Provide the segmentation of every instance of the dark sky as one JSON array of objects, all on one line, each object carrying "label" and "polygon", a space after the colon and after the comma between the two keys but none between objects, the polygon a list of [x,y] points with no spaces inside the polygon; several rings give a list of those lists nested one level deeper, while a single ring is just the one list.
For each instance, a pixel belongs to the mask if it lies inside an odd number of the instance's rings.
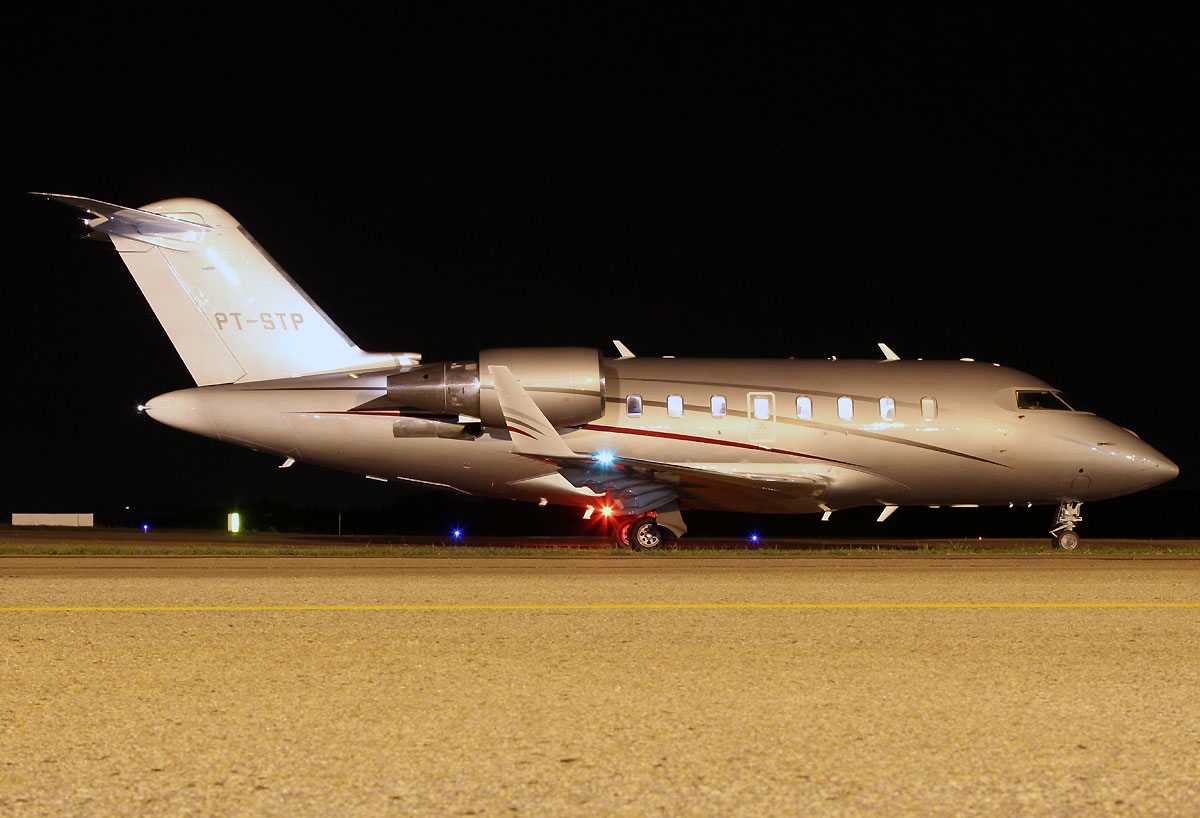
[{"label": "dark sky", "polygon": [[763,11],[711,16],[685,10],[589,13],[547,5],[480,13],[471,7],[277,19],[36,15],[7,33],[5,208],[6,465],[0,510],[68,510],[258,498],[384,504],[395,489],[307,468],[280,473],[272,459],[185,435],[133,414],[136,403],[191,381],[112,249],[81,240],[72,211],[22,195],[31,190],[66,192],[136,206],[177,195],[208,198],[229,209],[363,348],[419,350],[428,362],[466,356],[492,346],[628,344],[638,355],[876,357],[880,339],[905,357],[988,359],[1031,372],[1066,390],[1078,403],[1136,431],[1182,466],[1173,493],[1199,486],[1194,288],[1200,203],[1195,114],[1200,97],[1195,20],[1125,15],[1067,20],[977,12],[935,17],[847,15],[781,19]]}]

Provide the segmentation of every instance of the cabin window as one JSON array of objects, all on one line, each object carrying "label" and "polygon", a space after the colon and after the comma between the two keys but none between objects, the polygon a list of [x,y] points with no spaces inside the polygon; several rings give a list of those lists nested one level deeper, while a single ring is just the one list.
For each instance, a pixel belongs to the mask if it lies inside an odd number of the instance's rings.
[{"label": "cabin window", "polygon": [[626,412],[628,417],[641,417],[643,412],[642,398],[640,395],[632,394],[627,396],[626,401]]},{"label": "cabin window", "polygon": [[938,407],[936,399],[931,397],[923,397],[921,401],[922,418],[927,421],[934,420],[938,417]]},{"label": "cabin window", "polygon": [[812,398],[807,396],[802,396],[796,398],[796,414],[799,419],[812,419]]},{"label": "cabin window", "polygon": [[769,396],[763,395],[754,395],[752,398],[752,414],[755,419],[766,420],[771,418],[771,401]]},{"label": "cabin window", "polygon": [[711,413],[714,418],[722,418],[727,416],[727,402],[725,396],[717,395],[711,397],[710,401]]},{"label": "cabin window", "polygon": [[841,419],[848,420],[853,417],[853,401],[851,397],[847,396],[842,396],[837,399],[838,415]]},{"label": "cabin window", "polygon": [[896,415],[895,400],[890,397],[883,397],[879,399],[880,415],[883,420],[888,421],[894,420]]},{"label": "cabin window", "polygon": [[1072,411],[1072,407],[1062,398],[1061,394],[1049,391],[1029,390],[1021,390],[1016,393],[1017,409],[1022,410],[1039,410],[1044,409]]},{"label": "cabin window", "polygon": [[681,395],[669,395],[667,398],[667,404],[668,416],[672,418],[678,418],[683,416],[683,399]]}]

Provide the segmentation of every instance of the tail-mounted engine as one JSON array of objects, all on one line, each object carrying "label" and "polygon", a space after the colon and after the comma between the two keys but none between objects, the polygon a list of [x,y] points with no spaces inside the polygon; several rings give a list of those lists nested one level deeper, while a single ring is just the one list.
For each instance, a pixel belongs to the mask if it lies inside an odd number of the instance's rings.
[{"label": "tail-mounted engine", "polygon": [[604,385],[600,354],[596,349],[570,348],[517,348],[486,350],[480,353],[478,360],[429,364],[387,377],[387,399],[394,404],[443,416],[467,416],[479,418],[485,427],[505,427],[505,423],[488,366],[507,365],[554,427],[578,426],[601,417],[604,412]]}]

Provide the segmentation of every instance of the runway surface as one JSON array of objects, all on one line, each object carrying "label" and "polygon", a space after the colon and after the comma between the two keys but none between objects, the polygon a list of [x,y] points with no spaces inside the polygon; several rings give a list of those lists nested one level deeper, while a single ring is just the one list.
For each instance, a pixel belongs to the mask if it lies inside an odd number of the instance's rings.
[{"label": "runway surface", "polygon": [[69,815],[1193,815],[1200,795],[1200,558],[1063,556],[993,557],[643,559],[586,554],[565,558],[0,557],[0,813],[12,816]]}]

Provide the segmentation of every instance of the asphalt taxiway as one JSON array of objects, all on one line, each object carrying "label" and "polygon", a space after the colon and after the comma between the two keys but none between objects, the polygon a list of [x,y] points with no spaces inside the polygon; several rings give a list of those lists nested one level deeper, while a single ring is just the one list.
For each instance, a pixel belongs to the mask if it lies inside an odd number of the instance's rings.
[{"label": "asphalt taxiway", "polygon": [[1185,814],[1200,799],[1200,558],[1066,555],[875,558],[761,557],[647,559],[586,553],[575,558],[0,557],[0,812],[13,816],[78,814],[205,815],[738,815]]}]

